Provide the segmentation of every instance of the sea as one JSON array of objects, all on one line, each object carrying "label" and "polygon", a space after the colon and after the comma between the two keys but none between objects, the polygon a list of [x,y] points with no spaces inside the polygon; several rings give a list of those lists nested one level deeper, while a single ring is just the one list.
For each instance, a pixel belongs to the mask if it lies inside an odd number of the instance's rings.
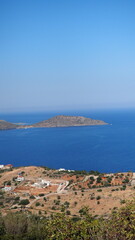
[{"label": "sea", "polygon": [[54,116],[63,114],[66,115],[89,117],[95,119],[99,119],[109,123],[109,125],[99,126],[66,127],[54,128],[44,128],[22,129],[8,130],[0,131],[0,164],[12,164],[16,167],[21,166],[27,166],[31,165],[36,166],[45,166],[56,169],[63,168],[71,170],[84,170],[88,171],[92,170],[104,173],[118,172],[135,171],[135,109],[117,109],[109,110],[104,110],[71,111],[52,112],[20,113],[0,114],[0,119],[15,123],[31,124],[50,118]]}]

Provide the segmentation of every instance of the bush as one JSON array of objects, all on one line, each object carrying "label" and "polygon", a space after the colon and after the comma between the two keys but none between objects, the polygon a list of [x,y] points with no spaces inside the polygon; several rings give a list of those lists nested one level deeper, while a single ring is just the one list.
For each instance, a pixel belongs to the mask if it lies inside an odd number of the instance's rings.
[{"label": "bush", "polygon": [[67,215],[71,215],[71,213],[68,209],[66,212]]},{"label": "bush", "polygon": [[122,182],[125,183],[129,183],[129,180],[127,176]]},{"label": "bush", "polygon": [[[96,220],[89,213],[88,207],[83,207],[80,211],[81,219],[77,216],[72,217],[66,216],[71,212],[67,210],[65,214],[51,214],[50,218],[42,216],[22,213],[10,213],[4,216],[0,215],[0,240],[27,240],[25,239],[34,240],[44,239],[53,240],[82,240],[130,240],[135,240],[135,199],[134,201],[127,203],[125,207],[124,207],[119,210],[115,210],[107,219],[99,218],[95,215]],[[41,214],[41,211],[38,212]]]},{"label": "bush", "polygon": [[24,199],[20,201],[19,204],[20,205],[26,205],[30,203],[28,199]]},{"label": "bush", "polygon": [[101,196],[97,196],[96,199],[96,200],[100,200],[101,198]]},{"label": "bush", "polygon": [[96,183],[101,183],[102,178],[99,176],[96,181],[98,182]]},{"label": "bush", "polygon": [[94,181],[94,177],[92,175],[90,178],[91,181]]},{"label": "bush", "polygon": [[98,189],[97,192],[102,192],[102,189]]},{"label": "bush", "polygon": [[40,198],[41,197],[45,195],[42,193],[39,194]]},{"label": "bush", "polygon": [[31,199],[35,199],[35,196],[31,195],[30,198]]},{"label": "bush", "polygon": [[36,206],[40,206],[40,203],[38,202],[36,202],[35,206],[38,207]]},{"label": "bush", "polygon": [[6,184],[7,185],[11,186],[11,181],[7,181]]},{"label": "bush", "polygon": [[91,196],[90,199],[93,200],[96,198],[93,196]]},{"label": "bush", "polygon": [[56,207],[54,206],[52,206],[52,210],[56,210]]},{"label": "bush", "polygon": [[55,205],[60,205],[60,200],[55,200]]},{"label": "bush", "polygon": [[120,204],[125,204],[127,202],[124,200],[120,200]]},{"label": "bush", "polygon": [[68,208],[70,204],[69,202],[65,201],[64,204],[65,207]]},{"label": "bush", "polygon": [[0,207],[3,207],[3,202],[1,200],[0,205]]},{"label": "bush", "polygon": [[15,198],[15,201],[19,201],[20,199],[19,195],[18,197]]},{"label": "bush", "polygon": [[121,190],[125,190],[126,189],[126,185],[123,185],[121,189]]}]

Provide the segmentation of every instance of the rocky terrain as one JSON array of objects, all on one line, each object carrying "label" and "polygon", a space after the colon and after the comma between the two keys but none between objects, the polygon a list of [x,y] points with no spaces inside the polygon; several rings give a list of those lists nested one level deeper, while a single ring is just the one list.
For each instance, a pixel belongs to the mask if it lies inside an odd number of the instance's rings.
[{"label": "rocky terrain", "polygon": [[61,127],[78,126],[82,126],[99,125],[104,125],[108,124],[103,121],[99,120],[95,120],[93,119],[80,116],[71,116],[59,115],[57,116],[56,116],[47,120],[42,121],[38,123],[31,125],[34,127]]},{"label": "rocky terrain", "polygon": [[86,207],[93,216],[109,216],[109,214],[125,204],[127,200],[132,200],[135,196],[134,173],[130,172],[105,174],[93,171],[87,172],[84,171],[58,170],[49,169],[45,167],[41,167],[29,166],[30,167],[25,167],[5,169],[0,169],[0,210],[2,214],[7,214],[9,210],[13,212],[20,211],[22,208],[34,214],[38,214],[41,213],[46,216],[49,216],[53,213],[58,213],[65,212],[71,216],[79,216]]},{"label": "rocky terrain", "polygon": [[0,120],[0,130],[5,130],[14,129],[18,127],[17,125],[3,120]]}]

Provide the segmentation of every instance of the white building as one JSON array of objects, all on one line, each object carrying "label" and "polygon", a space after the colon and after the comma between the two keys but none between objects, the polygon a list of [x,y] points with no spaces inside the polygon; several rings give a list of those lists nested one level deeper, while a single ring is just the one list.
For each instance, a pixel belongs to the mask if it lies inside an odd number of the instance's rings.
[{"label": "white building", "polygon": [[50,185],[50,181],[47,181],[42,179],[41,181],[41,185],[46,186],[44,187],[48,187]]},{"label": "white building", "polygon": [[18,176],[16,179],[16,181],[20,182],[24,181],[24,177],[22,176]]},{"label": "white building", "polygon": [[50,181],[42,180],[44,179],[39,179],[39,182],[34,182],[36,183],[32,184],[33,187],[44,188],[48,187],[50,185]]},{"label": "white building", "polygon": [[61,169],[58,169],[58,171],[65,171],[67,170],[63,168],[59,168]]},{"label": "white building", "polygon": [[4,168],[4,165],[0,165],[0,169]]},{"label": "white building", "polygon": [[12,164],[8,164],[4,166],[4,169],[9,169],[13,168],[13,165]]},{"label": "white building", "polygon": [[61,169],[58,169],[58,171],[63,171],[74,172],[74,170],[67,170],[63,168],[59,168]]},{"label": "white building", "polygon": [[11,190],[11,186],[8,185],[3,188],[1,189],[6,192],[6,191],[10,191]]}]

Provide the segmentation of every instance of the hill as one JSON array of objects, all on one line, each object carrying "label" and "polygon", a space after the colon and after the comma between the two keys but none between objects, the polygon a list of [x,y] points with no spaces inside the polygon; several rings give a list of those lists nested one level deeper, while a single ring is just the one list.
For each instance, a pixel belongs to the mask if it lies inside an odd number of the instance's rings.
[{"label": "hill", "polygon": [[53,117],[47,120],[42,121],[31,125],[19,125],[15,124],[2,120],[0,120],[0,130],[6,130],[20,128],[18,129],[29,128],[41,128],[60,127],[64,127],[79,126],[83,126],[100,125],[105,125],[109,124],[101,120],[97,120],[80,116],[71,116],[59,115],[54,117]]},{"label": "hill", "polygon": [[108,124],[103,121],[99,120],[95,120],[93,119],[80,116],[71,116],[59,115],[57,116],[56,116],[47,120],[42,121],[38,123],[31,125],[34,127],[63,127],[78,126],[82,126],[99,125],[104,125]]},{"label": "hill", "polygon": [[7,214],[9,211],[14,212],[20,211],[21,207],[27,205],[27,210],[32,213],[38,215],[40,210],[41,214],[49,217],[49,216],[54,213],[68,212],[73,218],[75,216],[80,217],[84,207],[89,207],[89,213],[93,216],[99,216],[109,217],[111,212],[125,205],[126,200],[131,200],[135,197],[134,178],[135,174],[131,172],[105,174],[92,171],[88,172],[84,171],[62,170],[62,169],[57,170],[44,167],[27,166],[27,167],[12,168],[8,169],[6,167],[0,170],[0,209],[2,214]]},{"label": "hill", "polygon": [[5,130],[14,129],[18,127],[18,125],[12,123],[2,120],[0,120],[0,130]]}]

